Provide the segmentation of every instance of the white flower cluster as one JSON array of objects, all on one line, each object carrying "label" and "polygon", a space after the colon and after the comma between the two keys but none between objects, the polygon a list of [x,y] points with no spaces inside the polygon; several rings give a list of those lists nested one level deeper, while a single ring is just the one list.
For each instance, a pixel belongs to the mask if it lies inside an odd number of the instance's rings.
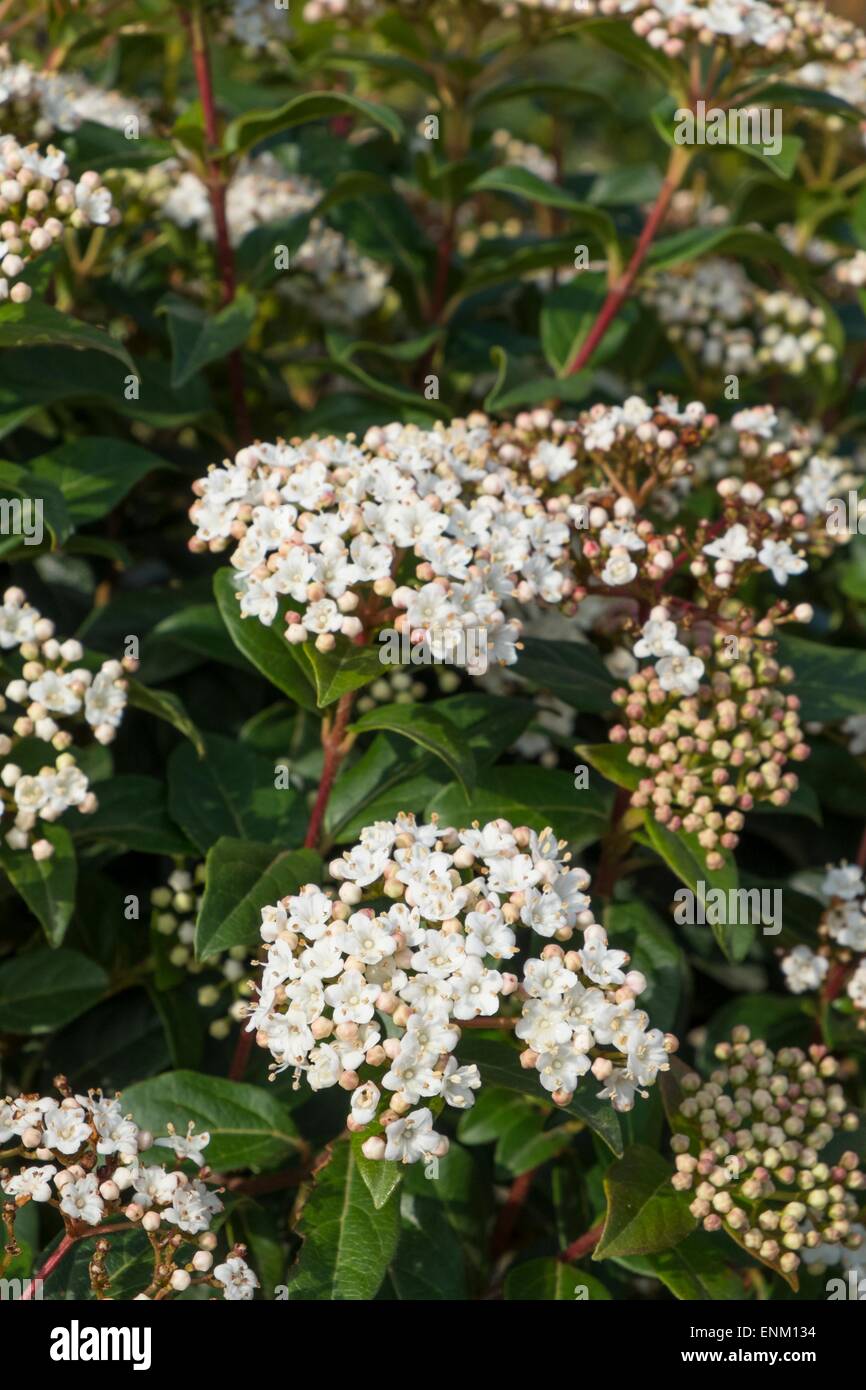
[{"label": "white flower cluster", "polygon": [[[311,277],[316,287],[315,311],[326,321],[354,320],[370,313],[381,304],[389,279],[388,267],[360,253],[341,233],[314,217],[302,244],[290,254],[291,269]],[[227,188],[226,211],[230,240],[235,247],[253,229],[312,212],[324,194],[314,181],[287,171],[274,156],[267,153],[243,161]],[[212,242],[215,234],[212,209],[205,182],[173,160],[154,167],[148,178],[163,215],[183,228],[194,227],[200,236]],[[308,306],[310,292],[287,276],[279,283],[286,296]]]},{"label": "white flower cluster", "polygon": [[641,291],[642,301],[656,312],[669,338],[699,360],[706,369],[751,376],[770,369],[799,377],[811,366],[832,363],[837,353],[825,335],[825,312],[802,297],[783,291],[767,292],[754,285],[738,263],[718,258],[711,258],[677,270],[665,271],[649,276]]},{"label": "white flower cluster", "polygon": [[30,299],[32,291],[20,278],[27,264],[36,256],[50,249],[67,227],[103,226],[119,220],[109,192],[98,173],[91,171],[83,173],[77,183],[69,178],[63,153],[51,146],[43,153],[36,144],[22,146],[12,135],[0,135],[0,303],[8,299],[20,304]]},{"label": "white flower cluster", "polygon": [[[16,651],[23,660],[21,675],[8,683],[0,699],[0,712],[10,703],[24,707],[26,712],[13,720],[12,735],[0,734],[0,816],[8,811],[14,814],[14,826],[5,835],[6,843],[15,850],[30,848],[36,859],[49,858],[54,851],[48,840],[30,841],[38,820],[54,822],[71,806],[86,814],[97,809],[97,799],[70,749],[74,739],[71,730],[61,727],[62,720],[82,718],[101,745],[114,740],[128,701],[125,670],[134,668],[135,662],[104,661],[96,673],[79,665],[85,654],[78,640],[57,641],[53,623],[29,604],[22,589],[6,589],[0,608],[0,653]],[[59,753],[54,766],[45,766],[35,775],[26,774],[12,759],[17,740],[34,738],[50,744]]]},{"label": "white flower cluster", "polygon": [[514,663],[520,624],[507,620],[502,606],[509,598],[558,604],[569,595],[569,530],[558,510],[548,510],[537,492],[494,454],[494,431],[484,415],[427,430],[398,424],[370,429],[360,444],[331,437],[252,445],[193,485],[199,499],[189,513],[197,529],[192,548],[220,550],[232,539],[238,542],[230,561],[237,572],[242,613],[270,626],[285,595],[300,607],[286,615],[290,643],[314,638],[320,651],[332,649],[338,632],[355,641],[388,624],[429,646],[437,660],[459,659],[468,629],[483,634],[486,662]]},{"label": "white flower cluster", "polygon": [[285,42],[293,36],[289,21],[289,4],[264,3],[260,0],[230,0],[228,23],[229,31],[238,42],[259,53],[271,48],[277,51],[280,41]]},{"label": "white flower cluster", "polygon": [[94,1227],[121,1215],[159,1242],[178,1231],[200,1246],[187,1269],[178,1268],[164,1279],[165,1288],[182,1293],[199,1273],[198,1282],[222,1287],[227,1300],[251,1299],[259,1280],[236,1253],[211,1273],[216,1238],[209,1234],[213,1218],[224,1209],[219,1197],[198,1177],[190,1177],[180,1166],[170,1169],[140,1157],[155,1147],[171,1149],[179,1165],[186,1159],[203,1169],[202,1153],[210,1141],[209,1133],[194,1134],[192,1124],[184,1137],[168,1125],[168,1135],[156,1139],[123,1111],[119,1096],[109,1097],[96,1090],[84,1095],[71,1095],[63,1082],[62,1099],[34,1094],[0,1099],[0,1146],[12,1144],[3,1154],[39,1160],[31,1166],[23,1166],[13,1177],[7,1168],[0,1169],[0,1189],[20,1207],[30,1201],[56,1206],[69,1228]]},{"label": "white flower cluster", "polygon": [[76,131],[85,121],[126,132],[133,125],[137,133],[147,133],[151,127],[150,119],[140,103],[119,92],[106,90],[90,83],[82,74],[73,72],[42,72],[26,61],[13,61],[7,45],[0,47],[0,128],[14,128],[26,121],[26,128],[39,139],[45,139],[56,132],[69,133]]},{"label": "white flower cluster", "polygon": [[798,995],[822,988],[832,966],[838,966],[845,981],[844,988],[855,1009],[862,1012],[866,1024],[866,886],[863,871],[858,865],[844,862],[829,869],[820,887],[827,906],[818,930],[825,943],[820,953],[803,944],[794,947],[780,962],[789,991]]},{"label": "white flower cluster", "polygon": [[679,641],[676,623],[672,621],[670,611],[661,604],[651,610],[649,617],[641,629],[641,634],[633,649],[634,656],[642,661],[655,660],[655,673],[661,687],[667,693],[679,693],[690,697],[698,691],[705,672],[704,662]]},{"label": "white flower cluster", "polygon": [[[558,1103],[568,1103],[581,1075],[592,1069],[617,1109],[630,1109],[635,1089],[652,1082],[676,1044],[648,1026],[647,1015],[634,1009],[634,999],[647,984],[640,972],[623,973],[626,955],[608,949],[606,934],[591,918],[585,871],[567,866],[570,858],[549,829],[540,834],[502,819],[458,831],[401,814],[394,822],[378,822],[362,831],[360,842],[330,864],[331,875],[341,884],[337,901],[312,884],[262,912],[262,937],[269,947],[258,998],[247,1026],[275,1058],[274,1073],[292,1067],[316,1090],[339,1085],[351,1094],[350,1130],[376,1129],[362,1146],[367,1157],[412,1162],[447,1152],[448,1140],[432,1128],[442,1103],[462,1109],[472,1105],[481,1079],[475,1064],[461,1066],[454,1055],[464,1022],[496,1016],[502,999],[518,990],[518,978],[501,968],[518,953],[517,927],[568,942],[577,926],[585,926],[583,948],[567,954],[554,942],[525,967],[523,986],[526,1002],[516,1032],[527,1044],[523,1065],[537,1067],[542,1084]],[[620,1049],[623,1066],[589,1054],[596,1045]],[[391,899],[386,909],[357,906],[367,897]],[[364,1069],[378,1071],[387,1100]]]},{"label": "white flower cluster", "polygon": [[783,58],[802,63],[810,56],[827,56],[842,64],[857,56],[866,56],[866,39],[855,25],[833,14],[818,0],[493,0],[509,16],[526,9],[571,18],[596,15],[624,19],[651,47],[662,50],[670,57],[678,57],[691,40],[704,45],[725,44],[739,57],[765,62]]}]

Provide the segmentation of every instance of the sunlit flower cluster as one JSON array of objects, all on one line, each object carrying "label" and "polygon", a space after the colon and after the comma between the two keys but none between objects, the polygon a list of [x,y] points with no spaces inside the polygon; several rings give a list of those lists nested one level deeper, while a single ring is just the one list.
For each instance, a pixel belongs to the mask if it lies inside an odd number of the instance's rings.
[{"label": "sunlit flower cluster", "polygon": [[844,862],[829,869],[820,887],[826,906],[818,927],[820,943],[816,952],[805,944],[797,945],[780,960],[788,990],[797,994],[827,989],[832,999],[841,997],[847,1001],[843,1007],[853,1010],[859,1028],[866,1029],[866,885],[861,867]]},{"label": "sunlit flower cluster", "polygon": [[21,278],[29,262],[52,247],[65,229],[107,225],[119,220],[119,214],[112,207],[112,198],[97,172],[84,172],[77,182],[69,178],[63,153],[51,146],[43,152],[37,144],[22,146],[12,135],[0,135],[0,301],[26,302],[32,295],[31,287]]},{"label": "sunlit flower cluster", "polygon": [[663,271],[648,277],[640,295],[644,304],[654,310],[672,342],[698,361],[703,370],[750,377],[771,372],[800,376],[812,367],[830,364],[836,359],[836,350],[828,338],[825,312],[801,296],[782,291],[769,292],[755,285],[737,262],[711,258],[674,270]]},{"label": "sunlit flower cluster", "polygon": [[734,1028],[731,1042],[720,1043],[714,1050],[720,1065],[705,1082],[697,1073],[686,1073],[681,1082],[685,1095],[672,1122],[677,1171],[672,1180],[677,1191],[694,1192],[691,1211],[707,1231],[724,1230],[756,1258],[792,1279],[802,1262],[828,1265],[861,1248],[864,1231],[859,1218],[865,1179],[855,1152],[844,1152],[835,1162],[820,1159],[837,1130],[856,1131],[857,1113],[848,1111],[843,1090],[837,1079],[839,1065],[823,1046],[773,1050],[763,1041],[751,1038],[747,1027]]},{"label": "sunlit flower cluster", "polygon": [[[648,1016],[634,1005],[647,980],[638,972],[625,972],[626,954],[608,949],[606,934],[592,919],[585,871],[569,867],[570,856],[549,829],[540,834],[502,819],[459,831],[403,815],[393,822],[378,822],[362,831],[360,842],[330,864],[331,876],[341,885],[336,899],[313,884],[262,911],[262,936],[269,949],[258,998],[247,1025],[274,1057],[274,1072],[292,1068],[315,1090],[339,1085],[351,1095],[350,1130],[367,1132],[366,1156],[412,1162],[445,1154],[449,1142],[432,1127],[443,1104],[462,1109],[471,1105],[482,1079],[475,1064],[460,1065],[455,1055],[463,1025],[498,1015],[502,999],[519,991],[525,1002],[516,1030],[527,1046],[522,1063],[538,1070],[541,1083],[557,1103],[567,1103],[586,1071],[606,1084],[600,1093],[621,1110],[666,1066],[676,1041],[649,1027]],[[526,961],[522,983],[504,967],[518,954],[520,927],[552,940],[539,959]],[[583,927],[583,945],[565,954],[558,942],[567,942]],[[622,1055],[617,1066],[608,1060],[611,1046]]]},{"label": "sunlit flower cluster", "polygon": [[293,643],[314,639],[320,651],[333,649],[338,633],[357,643],[388,627],[429,648],[435,658],[469,666],[467,632],[483,634],[484,662],[514,663],[520,628],[502,609],[509,599],[560,604],[571,594],[569,528],[561,516],[568,503],[548,509],[538,491],[495,455],[493,427],[484,415],[427,430],[398,424],[370,429],[361,442],[328,438],[252,445],[193,485],[199,499],[189,513],[197,529],[192,548],[219,550],[236,540],[230,561],[237,573],[241,613],[271,625],[285,596],[295,604],[285,615],[287,639]]},{"label": "sunlit flower cluster", "polygon": [[[129,659],[104,661],[96,672],[83,666],[84,649],[77,640],[58,641],[54,635],[54,624],[29,604],[22,589],[6,589],[0,608],[0,657],[7,668],[14,653],[21,673],[6,684],[0,699],[0,713],[12,705],[22,706],[26,712],[14,718],[10,733],[0,733],[0,814],[14,817],[13,826],[4,833],[8,847],[18,850],[29,848],[36,859],[50,858],[54,849],[47,839],[34,838],[39,822],[54,822],[71,806],[86,814],[96,810],[98,802],[85,773],[78,767],[72,750],[73,733],[65,721],[83,722],[98,743],[109,744],[115,737],[127,704],[126,672],[138,665]],[[57,752],[55,762],[28,773],[15,759],[22,743],[35,738]]]},{"label": "sunlit flower cluster", "polygon": [[[31,1202],[56,1207],[70,1236],[108,1224],[112,1233],[138,1228],[146,1234],[155,1255],[152,1281],[137,1297],[162,1299],[201,1284],[220,1289],[227,1300],[251,1299],[259,1281],[244,1260],[244,1247],[234,1247],[224,1264],[212,1267],[217,1238],[210,1229],[224,1205],[207,1180],[211,1175],[202,1158],[211,1136],[207,1133],[178,1134],[170,1124],[164,1137],[156,1138],[124,1112],[120,1095],[108,1096],[97,1090],[76,1096],[61,1076],[55,1082],[61,1098],[28,1093],[0,1100],[0,1158],[20,1160],[16,1174],[0,1167],[0,1188],[15,1210]],[[169,1150],[175,1158],[173,1167],[156,1162],[155,1150]],[[97,1281],[108,1278],[97,1262]],[[193,1164],[199,1176],[192,1176],[183,1163]]]}]

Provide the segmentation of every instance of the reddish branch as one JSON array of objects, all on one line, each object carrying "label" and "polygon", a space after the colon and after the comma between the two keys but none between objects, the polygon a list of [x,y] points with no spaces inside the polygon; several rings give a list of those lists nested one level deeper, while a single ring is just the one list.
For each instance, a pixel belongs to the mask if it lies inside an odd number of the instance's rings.
[{"label": "reddish branch", "polygon": [[576,1240],[557,1256],[559,1261],[565,1263],[578,1261],[593,1251],[599,1242],[602,1234],[604,1223],[600,1222]]},{"label": "reddish branch", "polygon": [[490,1256],[492,1261],[496,1261],[510,1249],[514,1230],[529,1193],[536,1169],[531,1169],[516,1178],[510,1187],[507,1199],[500,1212],[491,1239]]},{"label": "reddish branch", "polygon": [[[190,38],[194,68],[202,109],[206,149],[205,162],[206,181],[214,220],[217,262],[223,306],[228,305],[234,300],[237,288],[234,257],[229,234],[226,206],[227,181],[224,168],[219,156],[220,138],[209,53],[201,9],[197,3],[184,17]],[[227,364],[238,446],[247,443],[252,435],[245,394],[243,362],[239,348],[228,355]]]},{"label": "reddish branch", "polygon": [[576,374],[587,364],[628,296],[637,275],[668,210],[672,197],[681,182],[689,161],[689,155],[681,145],[672,152],[667,172],[654,205],[647,218],[628,266],[609,291],[598,316],[572,364],[569,374]]}]

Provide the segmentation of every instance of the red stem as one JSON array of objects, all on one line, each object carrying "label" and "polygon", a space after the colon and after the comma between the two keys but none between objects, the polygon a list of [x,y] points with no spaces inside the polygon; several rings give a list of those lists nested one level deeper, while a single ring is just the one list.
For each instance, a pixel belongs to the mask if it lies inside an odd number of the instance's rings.
[{"label": "red stem", "polygon": [[585,366],[600,343],[628,295],[640,268],[666,214],[672,197],[679,185],[688,165],[688,156],[684,154],[684,147],[678,146],[672,153],[668,169],[655,203],[647,218],[634,251],[626,269],[609,291],[600,312],[569,370],[569,375],[576,374]]},{"label": "red stem", "polygon": [[492,1260],[497,1260],[511,1248],[511,1240],[521,1211],[527,1199],[536,1170],[531,1169],[515,1178],[511,1186],[506,1201],[500,1212],[492,1235],[490,1253]]},{"label": "red stem", "polygon": [[67,1233],[53,1252],[49,1255],[33,1278],[29,1281],[26,1289],[22,1292],[21,1301],[26,1301],[34,1298],[34,1290],[40,1281],[45,1281],[64,1258],[75,1242],[74,1238]]},{"label": "red stem", "polygon": [[304,848],[315,848],[319,838],[320,831],[333,783],[345,752],[342,746],[346,728],[350,717],[354,696],[354,692],[346,692],[339,701],[333,726],[328,731],[323,733],[325,755],[318,792],[312,811],[304,844]]},{"label": "red stem", "polygon": [[604,1222],[600,1222],[570,1245],[557,1257],[560,1262],[566,1263],[580,1260],[593,1251],[600,1240],[604,1226]]},{"label": "red stem", "polygon": [[[222,302],[224,306],[234,301],[237,287],[234,257],[229,234],[226,206],[226,180],[223,167],[217,154],[220,144],[219,126],[215,102],[209,52],[200,8],[198,4],[185,18],[191,42],[194,69],[202,108],[206,146],[206,181],[214,220],[217,262],[220,280]],[[237,439],[239,445],[247,443],[253,436],[245,396],[243,360],[239,349],[235,349],[227,358],[227,365]]]}]

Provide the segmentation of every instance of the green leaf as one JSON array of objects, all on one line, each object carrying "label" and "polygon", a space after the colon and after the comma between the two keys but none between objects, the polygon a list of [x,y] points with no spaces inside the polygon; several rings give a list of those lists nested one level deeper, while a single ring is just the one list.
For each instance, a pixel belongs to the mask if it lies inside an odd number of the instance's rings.
[{"label": "green leaf", "polygon": [[796,678],[793,688],[801,701],[800,716],[804,721],[830,722],[866,712],[866,651],[814,642],[797,637],[785,636],[778,642],[778,659],[794,668]]},{"label": "green leaf", "polygon": [[202,751],[204,747],[202,736],[188,715],[180,698],[171,692],[152,689],[135,680],[129,680],[127,691],[129,706],[143,711],[170,724],[188,740],[196,750]]},{"label": "green leaf", "polygon": [[621,744],[604,743],[595,745],[577,744],[574,752],[610,782],[629,790],[636,789],[642,776],[641,769],[628,762],[629,746]]},{"label": "green leaf", "polygon": [[[464,1252],[460,1239],[449,1220],[445,1203],[437,1197],[442,1178],[425,1181],[426,1192],[422,1195],[404,1189],[400,1196],[401,1228],[398,1248],[389,1268],[389,1280],[398,1298],[404,1301],[464,1301],[470,1297],[467,1285]],[[440,1163],[440,1171],[452,1157],[453,1149]]]},{"label": "green leaf", "polygon": [[599,1279],[576,1267],[552,1257],[543,1257],[520,1264],[510,1270],[506,1278],[502,1296],[508,1301],[525,1301],[610,1301],[611,1295]]},{"label": "green leaf", "polygon": [[736,1270],[725,1262],[726,1249],[718,1234],[713,1235],[697,1229],[675,1248],[650,1255],[625,1257],[617,1262],[633,1273],[660,1280],[678,1300],[689,1301],[743,1300],[744,1285]]},{"label": "green leaf", "polygon": [[134,374],[136,366],[123,344],[106,333],[79,320],[70,317],[34,298],[24,304],[8,302],[0,307],[0,348],[30,348],[46,346],[94,350],[116,357]]},{"label": "green leaf", "polygon": [[198,959],[204,960],[236,945],[254,945],[259,939],[262,908],[298,891],[303,884],[320,881],[321,861],[312,850],[285,850],[262,844],[222,837],[209,850],[206,862],[206,886],[197,922],[195,947]]},{"label": "green leaf", "polygon": [[506,101],[520,100],[524,98],[540,98],[544,109],[566,109],[575,104],[590,102],[596,105],[612,106],[611,98],[605,91],[581,81],[570,81],[532,77],[526,78],[509,79],[492,87],[484,88],[470,99],[470,107],[477,112],[490,106]]},{"label": "green leaf", "polygon": [[531,683],[536,688],[545,690],[581,712],[604,713],[611,709],[610,696],[616,685],[595,648],[590,643],[553,641],[527,637],[523,638],[515,673],[518,677]]},{"label": "green leaf", "polygon": [[[104,1269],[110,1280],[110,1297],[115,1300],[131,1300],[149,1286],[153,1275],[153,1251],[146,1232],[127,1228],[110,1235]],[[74,1246],[45,1282],[44,1293],[46,1300],[85,1302],[92,1301],[94,1297],[90,1278],[94,1247],[92,1241],[84,1240]]]},{"label": "green leaf", "polygon": [[282,847],[300,841],[306,828],[307,814],[302,801],[293,789],[275,787],[274,763],[234,740],[208,734],[204,741],[205,757],[199,758],[191,745],[183,744],[173,750],[168,763],[169,810],[172,817],[203,854],[221,837],[257,841],[264,845],[278,844]]},{"label": "green leaf", "polygon": [[413,741],[443,761],[455,775],[468,796],[475,774],[474,759],[459,730],[442,715],[425,706],[392,704],[378,707],[364,714],[350,726],[350,731],[356,733],[381,730],[399,734]]},{"label": "green leaf", "polygon": [[301,1142],[284,1107],[263,1088],[186,1070],[178,1070],[150,1078],[127,1088],[123,1094],[124,1109],[133,1115],[137,1124],[158,1137],[165,1136],[170,1121],[180,1133],[185,1133],[189,1122],[194,1122],[196,1132],[207,1131],[212,1135],[205,1154],[208,1163],[217,1171],[247,1168],[257,1171],[278,1166]]},{"label": "green leaf", "polygon": [[[494,385],[484,399],[484,410],[490,413],[504,412],[516,406],[529,406],[540,405],[553,400],[581,401],[589,392],[593,382],[592,374],[583,371],[562,381],[552,377],[537,377],[534,373],[538,370],[535,362],[528,373],[518,367],[512,370],[507,353],[504,348],[495,346],[490,351],[491,360],[497,368],[497,376]],[[522,639],[524,647],[527,639]]]},{"label": "green leaf", "polygon": [[638,1145],[631,1148],[607,1169],[603,1182],[608,1202],[604,1231],[593,1256],[595,1260],[621,1256],[650,1254],[677,1246],[695,1229],[696,1220],[689,1211],[690,1196],[684,1193],[677,1193],[671,1185],[673,1167],[652,1149]]},{"label": "green leaf", "polygon": [[805,275],[803,262],[791,253],[777,237],[760,229],[727,226],[692,228],[662,238],[651,247],[646,263],[647,267],[657,271],[685,264],[709,255],[725,255],[766,264],[777,265],[796,280],[803,281]]},{"label": "green leaf", "polygon": [[466,829],[475,820],[484,823],[503,816],[517,826],[524,824],[538,831],[550,827],[576,852],[600,838],[608,825],[611,803],[610,789],[591,785],[577,793],[570,773],[534,767],[528,776],[526,766],[504,766],[482,773],[468,798],[460,784],[450,784],[437,793],[427,806],[427,814],[437,813],[444,824]]},{"label": "green leaf", "polygon": [[358,1133],[352,1135],[350,1141],[353,1151],[353,1159],[372,1198],[374,1207],[378,1211],[385,1206],[401,1182],[405,1172],[405,1166],[395,1161],[387,1160],[368,1160],[361,1151],[366,1135]]},{"label": "green leaf", "polygon": [[[737,868],[733,856],[729,856],[723,868],[717,871],[706,868],[705,853],[698,844],[696,835],[681,831],[673,833],[657,822],[651,815],[646,814],[643,823],[643,832],[637,837],[654,849],[699,901],[706,903],[709,893],[718,890],[727,895],[738,886]],[[742,961],[748,953],[754,939],[755,924],[723,922],[710,924],[712,932],[726,958],[732,961]]]},{"label": "green leaf", "polygon": [[257,309],[256,300],[248,291],[241,289],[232,301],[214,315],[207,314],[195,304],[179,295],[169,294],[162,299],[157,310],[167,316],[172,353],[172,388],[180,388],[209,363],[226,357],[246,341],[255,320]]},{"label": "green leaf", "polygon": [[[567,378],[583,344],[596,320],[607,293],[606,277],[599,272],[584,271],[579,277],[550,291],[545,297],[541,313],[541,344],[547,360],[558,377]],[[636,318],[636,310],[633,304],[627,302],[591,355],[595,365],[608,359],[618,350]]]},{"label": "green leaf", "polygon": [[[465,1031],[459,1045],[458,1053],[461,1063],[474,1063],[478,1066],[484,1085],[504,1088],[540,1101],[547,1099],[538,1079],[537,1072],[524,1069],[519,1062],[520,1050],[504,1039],[489,1039],[476,1036],[476,1029]],[[598,1100],[592,1089],[594,1082],[588,1085],[584,1082],[568,1104],[557,1108],[557,1113],[568,1114],[588,1125],[617,1156],[623,1152],[620,1125],[616,1113],[608,1102]]]},{"label": "green leaf", "polygon": [[575,228],[575,235],[584,228],[598,238],[606,248],[617,243],[616,231],[612,219],[600,209],[577,199],[565,190],[522,167],[503,165],[487,170],[469,186],[468,193],[499,192],[513,195],[536,204],[569,211],[581,224]]},{"label": "green leaf", "polygon": [[768,152],[766,148],[758,144],[738,144],[736,148],[765,165],[780,179],[789,181],[796,170],[798,159],[806,143],[800,136],[787,135],[782,138],[781,147],[778,153]]},{"label": "green leaf", "polygon": [[111,778],[97,785],[99,806],[96,811],[86,816],[76,816],[70,827],[74,839],[84,841],[99,840],[120,850],[130,850],[161,855],[182,855],[190,852],[191,845],[169,818],[166,802],[166,790],[163,782],[154,777],[139,775],[125,775]]},{"label": "green leaf", "polygon": [[74,910],[77,875],[76,857],[69,832],[62,824],[40,824],[39,837],[47,840],[55,847],[51,858],[37,861],[28,850],[13,850],[0,837],[0,864],[13,886],[39,921],[51,946],[59,946],[64,937]]},{"label": "green leaf", "polygon": [[305,662],[315,684],[317,705],[321,709],[339,700],[343,695],[369,684],[384,674],[388,668],[381,662],[381,650],[373,644],[357,645],[338,635],[335,648],[331,651],[323,653],[316,649],[314,642],[310,641],[296,648]]},{"label": "green leaf", "polygon": [[302,1209],[298,1232],[303,1238],[300,1255],[288,1278],[288,1296],[290,1300],[327,1301],[365,1301],[374,1298],[381,1285],[397,1246],[400,1228],[399,1194],[396,1190],[378,1210],[358,1167],[353,1146],[345,1141],[334,1144],[328,1162],[316,1172],[312,1189]]},{"label": "green leaf", "polygon": [[157,469],[171,469],[173,465],[146,449],[118,438],[97,436],[71,440],[29,462],[28,467],[34,476],[51,482],[64,497],[69,514],[75,524],[84,525],[99,519],[112,511],[140,479]]},{"label": "green leaf", "polygon": [[229,635],[239,652],[276,687],[289,696],[305,709],[315,710],[316,704],[310,680],[297,648],[292,646],[273,627],[261,624],[257,618],[243,618],[236,596],[236,578],[233,570],[223,567],[214,577],[214,593],[219,610]]},{"label": "green leaf", "polygon": [[[74,526],[63,496],[54,484],[13,463],[0,461],[0,496],[10,502],[9,520],[4,522],[4,534],[0,535],[0,556],[33,559],[47,548],[54,550],[62,548],[73,533]],[[46,530],[49,538],[48,546],[44,543]],[[20,515],[16,506],[20,501]]]},{"label": "green leaf", "polygon": [[356,115],[385,130],[397,142],[404,135],[404,126],[398,115],[388,107],[367,101],[348,93],[308,93],[294,97],[282,106],[269,110],[249,111],[231,121],[225,132],[224,149],[227,154],[238,155],[262,141],[306,123],[338,115],[349,114]]},{"label": "green leaf", "polygon": [[108,976],[98,964],[78,952],[63,948],[52,950],[41,948],[0,964],[0,1030],[12,1033],[46,1033],[60,1028],[88,1010],[100,1000],[109,985]]},{"label": "green leaf", "polygon": [[636,34],[629,25],[617,19],[590,19],[581,23],[580,29],[581,35],[588,35],[633,66],[637,66],[657,79],[668,92],[683,93],[686,88],[686,70]]}]

